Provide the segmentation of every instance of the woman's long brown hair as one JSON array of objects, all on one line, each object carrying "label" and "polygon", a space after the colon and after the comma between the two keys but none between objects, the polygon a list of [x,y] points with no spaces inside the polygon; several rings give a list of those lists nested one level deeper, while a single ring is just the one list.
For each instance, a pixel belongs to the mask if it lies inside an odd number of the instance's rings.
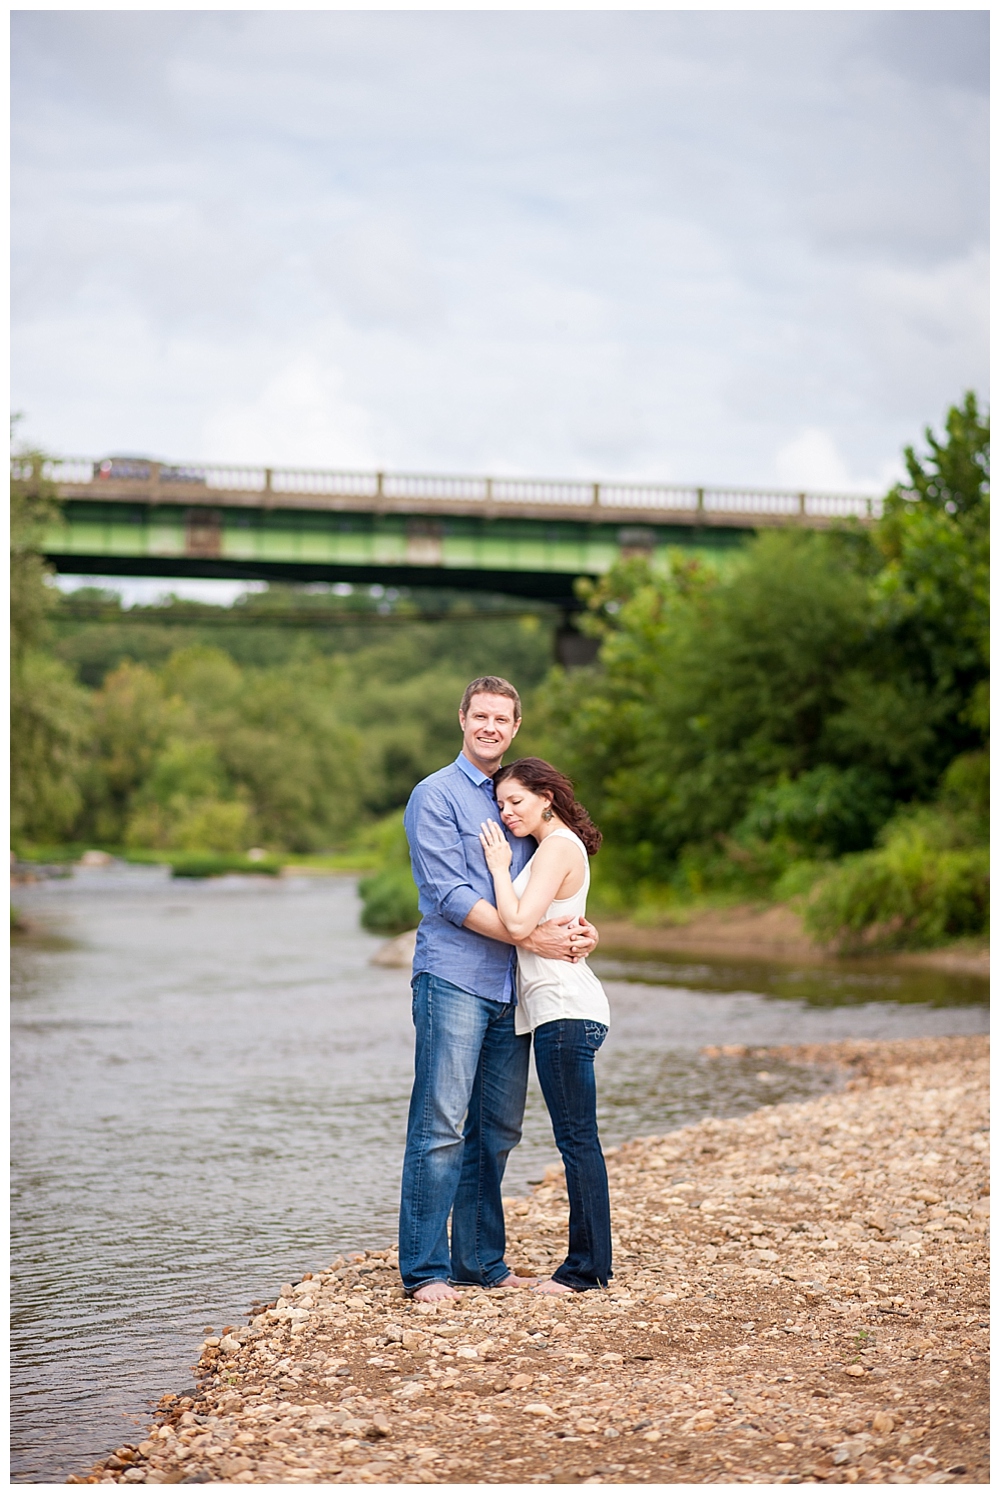
[{"label": "woman's long brown hair", "polygon": [[550,797],[553,809],[563,823],[580,837],[589,855],[595,855],[602,842],[602,834],[594,824],[585,808],[576,800],[571,780],[546,761],[536,757],[527,757],[499,770],[494,779],[494,786],[497,790],[501,782],[512,778],[532,792]]}]

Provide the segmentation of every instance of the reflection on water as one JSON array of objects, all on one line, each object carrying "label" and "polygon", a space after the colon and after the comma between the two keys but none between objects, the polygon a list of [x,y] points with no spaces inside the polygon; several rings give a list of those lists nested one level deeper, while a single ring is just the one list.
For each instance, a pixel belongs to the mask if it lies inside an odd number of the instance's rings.
[{"label": "reflection on water", "polygon": [[[407,974],[368,965],[378,941],[359,930],[354,885],[348,880],[235,879],[178,885],[157,868],[93,871],[18,891],[17,902],[48,933],[20,941],[14,952],[13,1108],[14,1172],[14,1478],[58,1481],[145,1426],[147,1402],[189,1383],[192,1353],[205,1329],[239,1321],[253,1298],[269,1298],[282,1281],[327,1264],[338,1251],[384,1245],[393,1237],[412,1048]],[[754,975],[724,986],[700,964],[662,986],[662,969],[605,966],[615,1023],[599,1062],[603,1134],[609,1144],[672,1127],[707,1114],[736,1114],[768,1102],[816,1094],[834,1081],[826,1073],[770,1063],[764,1079],[753,1062],[709,1064],[697,1054],[703,1044],[982,1031],[985,1009],[912,1004],[881,989],[863,1005],[817,1006],[806,993],[776,1002]],[[532,1088],[522,1143],[511,1160],[508,1189],[515,1193],[557,1159],[540,1095]]]},{"label": "reflection on water", "polygon": [[942,1007],[987,1004],[989,997],[989,979],[975,975],[899,967],[886,959],[840,960],[820,965],[792,965],[733,959],[687,959],[660,954],[614,952],[601,956],[593,962],[603,978],[722,992],[746,991],[823,1006],[859,1005],[877,1001],[926,1004]]}]

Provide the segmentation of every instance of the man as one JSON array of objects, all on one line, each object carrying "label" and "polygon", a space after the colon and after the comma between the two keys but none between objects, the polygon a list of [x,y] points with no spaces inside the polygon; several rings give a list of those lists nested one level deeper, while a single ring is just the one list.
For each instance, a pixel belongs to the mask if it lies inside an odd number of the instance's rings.
[{"label": "man", "polygon": [[[506,1266],[501,1184],[507,1157],[521,1136],[531,1038],[514,1033],[516,949],[493,904],[493,885],[478,836],[483,820],[499,820],[492,781],[521,724],[518,692],[503,678],[483,675],[466,688],[459,712],[464,747],[454,762],[416,785],[404,816],[421,915],[413,966],[413,1018],[416,1030],[415,1076],[409,1112],[400,1215],[400,1270],[406,1292],[421,1301],[458,1297],[451,1283],[499,1288],[525,1284]],[[597,944],[597,931],[588,922],[563,919],[542,924],[519,944],[543,957],[573,961],[586,957]],[[533,840],[508,836],[513,852],[512,875],[516,876],[536,849]]]}]

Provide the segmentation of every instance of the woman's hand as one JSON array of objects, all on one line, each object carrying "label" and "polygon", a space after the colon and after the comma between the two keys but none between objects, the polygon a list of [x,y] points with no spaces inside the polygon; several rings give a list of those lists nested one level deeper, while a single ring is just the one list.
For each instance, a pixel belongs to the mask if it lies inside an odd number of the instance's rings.
[{"label": "woman's hand", "polygon": [[511,848],[501,828],[496,822],[490,820],[481,824],[480,839],[483,847],[488,868],[492,874],[509,870],[512,859]]}]

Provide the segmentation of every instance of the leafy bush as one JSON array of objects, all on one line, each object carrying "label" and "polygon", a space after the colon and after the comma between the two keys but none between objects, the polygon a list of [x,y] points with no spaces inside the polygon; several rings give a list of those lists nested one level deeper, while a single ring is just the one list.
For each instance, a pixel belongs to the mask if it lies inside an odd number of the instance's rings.
[{"label": "leafy bush", "polygon": [[960,937],[983,935],[987,930],[989,890],[989,854],[986,846],[961,844],[967,837],[961,824],[946,810],[924,809],[899,815],[883,833],[878,850],[848,857],[820,884],[805,910],[806,927],[821,940],[835,942],[844,953],[867,948],[927,947]]},{"label": "leafy bush", "polygon": [[166,807],[153,803],[136,810],[128,821],[127,844],[131,847],[174,848],[184,851],[205,851],[224,854],[237,854],[249,847],[257,837],[253,833],[248,805],[240,799],[225,801],[207,798],[190,801],[175,801]]},{"label": "leafy bush", "polygon": [[747,812],[734,834],[737,840],[759,840],[838,856],[871,847],[876,834],[892,813],[893,801],[887,777],[861,767],[839,768],[830,764],[823,764],[792,779],[782,778],[778,783],[757,789]]},{"label": "leafy bush", "polygon": [[168,858],[172,868],[172,876],[179,878],[194,878],[211,877],[234,873],[275,876],[280,873],[281,863],[280,858],[268,857],[252,860],[242,855],[227,855],[208,852],[188,852],[173,855]]},{"label": "leafy bush", "polygon": [[393,935],[415,928],[420,920],[417,890],[409,870],[402,867],[388,867],[359,882],[359,892],[363,904],[361,918],[362,926],[372,932]]},{"label": "leafy bush", "polygon": [[220,876],[233,873],[272,876],[279,875],[285,862],[281,856],[255,853],[252,857],[248,854],[176,849],[156,850],[129,848],[124,853],[124,859],[129,863],[141,865],[168,865],[175,877],[199,878]]},{"label": "leafy bush", "polygon": [[257,840],[246,793],[241,784],[233,793],[214,745],[206,741],[171,740],[157,757],[126,825],[126,844],[133,846],[235,854],[244,851]]},{"label": "leafy bush", "polygon": [[966,753],[955,759],[943,776],[938,797],[942,807],[951,813],[965,835],[977,843],[987,844],[989,831],[990,767],[988,752]]},{"label": "leafy bush", "polygon": [[372,932],[394,935],[416,927],[420,920],[417,890],[411,874],[409,848],[402,821],[402,812],[395,812],[369,830],[363,841],[378,855],[378,871],[360,881],[358,890],[362,901],[361,925]]}]

